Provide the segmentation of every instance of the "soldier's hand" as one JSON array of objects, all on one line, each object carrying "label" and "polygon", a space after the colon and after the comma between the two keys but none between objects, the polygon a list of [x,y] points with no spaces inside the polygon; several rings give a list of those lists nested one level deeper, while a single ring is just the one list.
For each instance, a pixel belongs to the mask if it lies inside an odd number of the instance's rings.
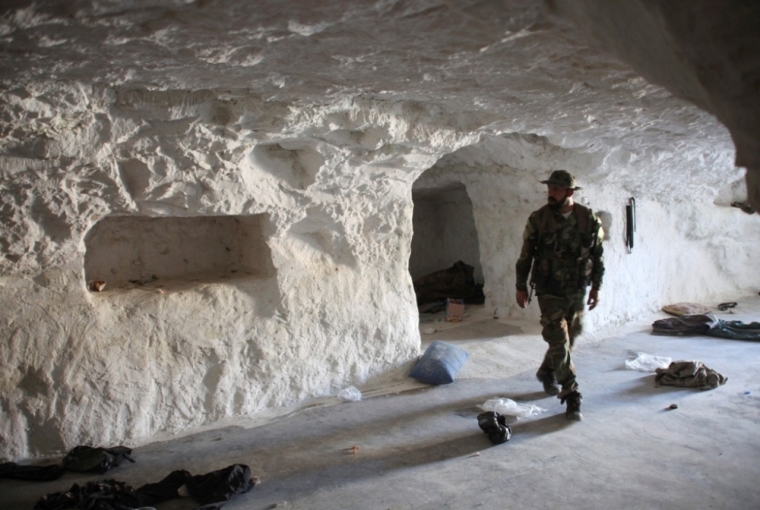
[{"label": "soldier's hand", "polygon": [[516,293],[516,301],[520,308],[525,308],[525,307],[528,302],[528,292],[523,290],[517,290]]},{"label": "soldier's hand", "polygon": [[599,301],[598,293],[599,291],[595,289],[593,289],[589,292],[589,296],[587,302],[589,306],[589,310],[593,310],[597,305]]}]

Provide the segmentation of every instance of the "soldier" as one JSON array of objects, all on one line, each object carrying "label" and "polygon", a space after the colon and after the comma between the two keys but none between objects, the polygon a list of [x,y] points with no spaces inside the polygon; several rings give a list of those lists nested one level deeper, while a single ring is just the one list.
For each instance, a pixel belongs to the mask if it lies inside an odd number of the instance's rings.
[{"label": "soldier", "polygon": [[527,283],[530,272],[531,293],[535,290],[541,313],[542,336],[549,346],[536,376],[542,383],[546,393],[559,396],[563,405],[567,401],[566,418],[573,420],[582,420],[581,407],[582,396],[578,390],[575,368],[570,355],[575,339],[581,332],[587,286],[591,286],[587,303],[591,311],[597,306],[604,272],[602,243],[603,231],[600,220],[587,207],[574,203],[573,196],[577,188],[575,177],[564,169],[551,172],[549,179],[541,182],[548,186],[548,204],[531,214],[524,231],[522,251],[516,265],[516,302],[523,309],[530,301]]}]

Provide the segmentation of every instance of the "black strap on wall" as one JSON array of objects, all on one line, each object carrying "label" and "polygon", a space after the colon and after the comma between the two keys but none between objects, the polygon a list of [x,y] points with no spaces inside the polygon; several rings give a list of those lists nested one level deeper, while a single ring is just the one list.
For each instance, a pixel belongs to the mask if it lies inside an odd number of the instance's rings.
[{"label": "black strap on wall", "polygon": [[636,211],[635,198],[630,197],[626,206],[626,242],[628,253],[632,252],[634,245],[634,234],[636,230]]}]

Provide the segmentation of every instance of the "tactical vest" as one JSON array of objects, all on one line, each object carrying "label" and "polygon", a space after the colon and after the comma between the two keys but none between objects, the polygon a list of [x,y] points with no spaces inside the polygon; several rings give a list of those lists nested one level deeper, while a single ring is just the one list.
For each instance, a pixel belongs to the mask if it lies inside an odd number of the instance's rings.
[{"label": "tactical vest", "polygon": [[568,240],[558,238],[562,231],[550,206],[546,205],[538,210],[538,236],[533,257],[533,264],[530,282],[537,292],[558,295],[568,295],[583,289],[589,285],[593,264],[590,252],[596,241],[597,231],[592,229],[594,225],[593,214],[590,209],[579,204],[574,204],[573,214],[577,225],[577,235]]}]

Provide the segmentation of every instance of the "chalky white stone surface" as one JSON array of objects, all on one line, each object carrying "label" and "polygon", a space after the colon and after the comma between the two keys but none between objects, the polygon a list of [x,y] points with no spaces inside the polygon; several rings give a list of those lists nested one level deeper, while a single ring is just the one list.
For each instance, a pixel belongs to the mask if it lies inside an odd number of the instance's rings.
[{"label": "chalky white stone surface", "polygon": [[[123,444],[336,391],[406,365],[419,353],[418,317],[408,264],[412,245],[412,186],[434,188],[463,183],[472,202],[487,303],[515,318],[537,317],[537,308],[521,311],[513,304],[514,268],[526,216],[545,202],[541,180],[555,167],[573,171],[581,183],[580,201],[608,214],[607,277],[599,309],[588,315],[588,331],[623,323],[666,302],[696,300],[706,302],[755,292],[760,269],[752,259],[760,231],[759,220],[729,205],[747,197],[743,170],[734,167],[734,146],[726,129],[707,113],[652,84],[538,1],[483,2],[415,1],[92,1],[7,6],[0,17],[0,338],[0,457],[14,459],[58,452],[80,444]],[[245,250],[255,262],[212,267],[220,245],[189,241],[181,228],[139,230],[146,219],[196,218],[227,242],[239,232],[228,222],[212,223],[214,217],[233,217],[259,224]],[[625,203],[630,196],[638,201],[636,248],[628,255],[623,239]],[[99,221],[118,221],[121,229],[96,235]],[[107,281],[104,293],[87,291],[91,277]],[[168,266],[159,260],[179,249],[189,252]],[[134,252],[108,251],[108,244],[136,247]]]}]

